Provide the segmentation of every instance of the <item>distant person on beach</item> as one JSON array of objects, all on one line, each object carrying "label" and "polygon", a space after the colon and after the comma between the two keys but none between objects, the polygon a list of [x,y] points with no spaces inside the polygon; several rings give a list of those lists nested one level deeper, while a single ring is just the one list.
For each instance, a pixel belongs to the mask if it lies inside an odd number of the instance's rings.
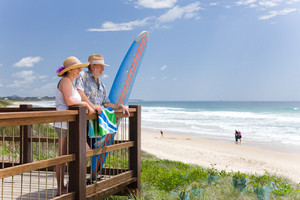
[{"label": "distant person on beach", "polygon": [[235,140],[237,145],[239,139],[240,142],[241,144],[241,140],[242,136],[240,131],[236,130],[235,131]]},{"label": "distant person on beach", "polygon": [[[89,113],[95,113],[95,110],[87,103],[80,100],[82,100],[80,95],[75,88],[73,82],[79,75],[81,68],[87,67],[89,63],[81,63],[76,57],[72,56],[67,58],[64,62],[62,67],[57,70],[57,76],[62,77],[57,85],[56,94],[56,110],[68,110],[68,106],[75,105],[82,105],[87,107]],[[58,135],[59,156],[67,154],[67,135],[68,133],[66,121],[61,123],[55,123],[55,130]],[[67,189],[64,184],[65,164],[61,164],[56,166],[56,172],[57,184],[58,188],[57,191],[57,195],[61,195],[67,193]],[[89,149],[88,145],[86,145],[86,148]]]},{"label": "distant person on beach", "polygon": [[242,136],[240,131],[238,131],[238,138],[241,144],[241,140]]},{"label": "distant person on beach", "polygon": [[164,131],[160,130],[161,136],[162,139],[163,137],[163,132]]},{"label": "distant person on beach", "polygon": [[237,144],[238,142],[238,132],[239,131],[235,130],[235,140]]}]

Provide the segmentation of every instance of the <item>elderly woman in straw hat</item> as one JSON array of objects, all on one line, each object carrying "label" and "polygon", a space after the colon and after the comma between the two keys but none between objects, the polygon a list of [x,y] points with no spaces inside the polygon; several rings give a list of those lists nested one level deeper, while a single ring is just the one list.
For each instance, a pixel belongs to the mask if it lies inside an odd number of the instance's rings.
[{"label": "elderly woman in straw hat", "polygon": [[[64,62],[62,67],[61,67],[56,71],[58,76],[62,77],[57,86],[56,95],[56,110],[68,110],[68,106],[75,105],[82,105],[87,107],[89,113],[94,113],[95,111],[90,105],[82,100],[80,95],[73,84],[74,80],[78,77],[80,72],[81,72],[81,68],[87,67],[90,63],[81,63],[76,57],[72,56],[67,58]],[[65,155],[67,152],[67,126],[66,122],[61,123],[55,123],[55,129],[59,136],[59,155]],[[64,185],[64,180],[65,164],[56,166],[56,173],[58,189],[57,190],[57,195],[60,195],[66,193],[66,188]],[[87,150],[90,147],[87,145]]]},{"label": "elderly woman in straw hat", "polygon": [[83,100],[85,101],[100,114],[104,108],[122,109],[123,113],[127,117],[130,115],[128,109],[124,105],[111,103],[107,95],[106,89],[103,83],[100,78],[102,75],[104,70],[104,66],[110,66],[106,64],[105,65],[103,56],[98,54],[91,54],[88,59],[89,63],[88,67],[89,71],[82,71],[79,76],[76,80],[75,85]]}]

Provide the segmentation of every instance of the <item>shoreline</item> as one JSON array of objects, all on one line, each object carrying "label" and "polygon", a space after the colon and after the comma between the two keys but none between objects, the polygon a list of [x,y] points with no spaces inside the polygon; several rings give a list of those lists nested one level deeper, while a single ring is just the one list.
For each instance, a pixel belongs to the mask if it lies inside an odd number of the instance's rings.
[{"label": "shoreline", "polygon": [[276,146],[268,145],[271,147],[263,148],[250,144],[237,144],[223,141],[219,141],[205,138],[196,137],[193,135],[182,134],[171,132],[164,132],[164,136],[162,139],[158,130],[142,128],[142,150],[146,152],[154,155],[161,159],[165,159],[179,161],[186,163],[199,165],[210,169],[212,164],[216,164],[215,168],[219,170],[233,171],[235,172],[240,171],[249,174],[263,174],[265,170],[272,174],[282,177],[285,177],[297,183],[300,183],[300,173],[299,169],[300,163],[300,155],[276,150]]},{"label": "shoreline", "polygon": [[12,101],[12,104],[9,106],[6,107],[18,107],[22,104],[31,104],[35,107],[37,106],[42,107],[40,106],[39,105],[40,102],[44,102],[48,103],[51,102],[55,102],[55,100],[51,100],[45,101],[47,100],[43,100],[39,101]]},{"label": "shoreline", "polygon": [[[264,142],[249,140],[245,137],[243,137],[242,140],[242,145],[253,147],[266,150],[270,150],[273,151],[286,153],[300,155],[300,147],[294,146],[283,145],[281,144],[269,142]],[[202,139],[215,141],[225,143],[231,144],[235,144],[235,142],[234,133],[230,139],[228,138],[222,137],[224,138],[208,136],[201,134],[192,133],[175,131],[165,131],[163,132],[174,134],[176,135],[189,137]],[[141,129],[147,132],[152,132],[156,134],[159,133],[160,130],[152,128],[143,128]]]}]

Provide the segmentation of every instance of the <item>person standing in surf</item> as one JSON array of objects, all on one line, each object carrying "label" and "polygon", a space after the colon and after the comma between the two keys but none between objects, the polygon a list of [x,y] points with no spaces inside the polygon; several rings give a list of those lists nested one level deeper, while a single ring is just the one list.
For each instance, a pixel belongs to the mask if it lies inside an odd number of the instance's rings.
[{"label": "person standing in surf", "polygon": [[[57,76],[62,77],[57,85],[56,94],[56,110],[68,110],[68,106],[75,105],[81,105],[86,106],[90,114],[95,113],[95,110],[85,102],[83,102],[80,95],[75,88],[74,83],[73,85],[74,79],[78,77],[80,72],[81,72],[81,68],[87,67],[89,63],[81,63],[76,57],[72,56],[67,58],[64,62],[62,67],[57,70]],[[67,122],[58,122],[54,124],[56,133],[58,134],[58,142],[59,156],[67,154],[67,136],[68,132],[67,127]],[[66,164],[56,165],[56,172],[57,184],[58,188],[56,194],[58,196],[67,193],[67,188],[64,184],[64,179]],[[86,143],[86,148],[88,151],[89,147]]]},{"label": "person standing in surf", "polygon": [[235,137],[236,145],[238,142],[238,132],[239,131],[235,130]]},{"label": "person standing in surf", "polygon": [[240,144],[241,142],[241,137],[242,139],[241,131],[238,131],[238,137]]}]

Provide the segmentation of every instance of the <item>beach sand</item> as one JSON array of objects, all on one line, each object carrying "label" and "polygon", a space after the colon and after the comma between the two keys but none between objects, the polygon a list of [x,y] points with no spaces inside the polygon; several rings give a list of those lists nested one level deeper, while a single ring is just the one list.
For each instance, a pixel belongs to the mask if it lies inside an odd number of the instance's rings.
[{"label": "beach sand", "polygon": [[219,170],[225,170],[228,172],[232,171],[236,172],[238,171],[250,174],[263,174],[266,170],[272,174],[287,178],[298,183],[300,182],[300,154],[294,154],[265,149],[253,146],[239,144],[235,144],[234,137],[232,143],[210,140],[192,136],[182,135],[175,133],[164,132],[164,136],[162,139],[159,131],[149,130],[142,129],[142,150],[146,152],[154,155],[159,158],[164,159],[179,161],[186,163],[195,164],[199,165],[203,167],[211,168],[211,164],[216,164],[214,167]]},{"label": "beach sand", "polygon": [[18,107],[22,104],[28,104],[26,105],[30,104],[34,106],[32,107],[38,106],[40,102],[41,104],[41,102],[43,103],[47,103],[45,104],[50,103],[55,101],[51,100],[47,101],[42,100],[44,101],[13,101],[12,105],[8,106],[9,107]]}]

